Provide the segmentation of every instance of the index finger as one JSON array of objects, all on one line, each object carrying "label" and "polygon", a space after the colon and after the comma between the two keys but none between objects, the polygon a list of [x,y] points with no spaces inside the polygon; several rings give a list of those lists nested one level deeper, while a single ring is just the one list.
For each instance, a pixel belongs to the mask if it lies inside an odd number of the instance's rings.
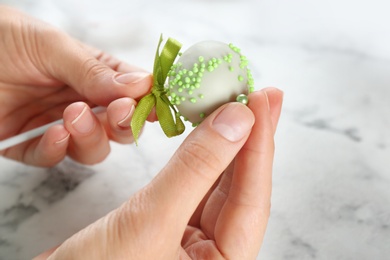
[{"label": "index finger", "polygon": [[269,215],[272,183],[272,168],[274,152],[274,131],[272,119],[269,110],[269,104],[266,92],[262,91],[251,94],[248,105],[255,115],[255,125],[253,126],[251,134],[247,141],[236,157],[232,181],[226,202],[219,216],[215,229],[215,237],[217,245],[224,255],[231,259],[254,259],[259,251],[265,231]]}]

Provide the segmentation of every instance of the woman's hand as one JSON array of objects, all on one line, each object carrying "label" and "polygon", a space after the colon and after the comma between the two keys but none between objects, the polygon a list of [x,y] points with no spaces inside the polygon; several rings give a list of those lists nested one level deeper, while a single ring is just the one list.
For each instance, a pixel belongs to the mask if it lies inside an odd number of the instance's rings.
[{"label": "woman's hand", "polygon": [[[133,142],[129,125],[136,100],[147,93],[151,85],[151,75],[143,70],[126,64],[100,51],[81,43],[49,25],[30,17],[13,9],[0,5],[0,140],[4,139],[63,117],[64,124],[51,127],[43,136],[0,152],[0,155],[29,164],[41,166],[51,166],[59,162],[67,154],[79,162],[88,164],[97,163],[106,157],[110,150],[108,140],[113,140],[123,143]],[[107,112],[96,116],[91,112],[90,107],[97,105],[108,106]]]},{"label": "woman's hand", "polygon": [[269,216],[274,148],[274,134],[281,110],[282,92],[272,87],[261,91],[250,94],[248,107],[238,103],[226,104],[211,115],[190,134],[162,171],[154,178],[152,182],[133,196],[119,208],[73,236],[57,248],[43,254],[35,259],[255,259],[261,246]]}]

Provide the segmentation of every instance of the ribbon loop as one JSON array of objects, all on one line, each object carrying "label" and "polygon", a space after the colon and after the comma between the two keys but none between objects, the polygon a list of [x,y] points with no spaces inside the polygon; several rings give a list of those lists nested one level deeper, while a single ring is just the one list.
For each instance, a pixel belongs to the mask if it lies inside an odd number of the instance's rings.
[{"label": "ribbon loop", "polygon": [[143,125],[144,125],[148,116],[155,105],[156,103],[156,96],[151,93],[142,98],[139,102],[133,114],[131,122],[131,127],[134,139],[137,145],[137,141]]},{"label": "ribbon loop", "polygon": [[181,44],[174,39],[170,38],[168,39],[160,54],[160,46],[163,40],[162,35],[161,36],[158,45],[154,62],[153,77],[153,84],[151,92],[140,100],[134,112],[131,123],[131,128],[136,145],[141,130],[145,122],[153,107],[156,107],[156,113],[161,127],[167,137],[171,137],[182,134],[186,128],[174,106],[170,102],[166,94],[164,85],[169,72],[181,48]]}]

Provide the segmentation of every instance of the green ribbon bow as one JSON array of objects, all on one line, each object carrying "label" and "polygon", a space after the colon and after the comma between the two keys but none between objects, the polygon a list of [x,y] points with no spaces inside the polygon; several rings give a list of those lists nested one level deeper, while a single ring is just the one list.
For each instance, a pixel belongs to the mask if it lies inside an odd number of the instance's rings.
[{"label": "green ribbon bow", "polygon": [[138,137],[145,122],[153,107],[156,107],[156,114],[162,129],[167,137],[171,137],[179,135],[184,132],[185,126],[181,119],[179,114],[169,100],[166,94],[167,91],[164,86],[168,74],[181,48],[181,43],[171,38],[168,39],[163,48],[160,55],[159,50],[163,39],[161,34],[157,49],[154,63],[153,76],[153,84],[151,92],[142,98],[137,105],[132,118],[131,125],[133,136],[136,143],[137,144]]}]

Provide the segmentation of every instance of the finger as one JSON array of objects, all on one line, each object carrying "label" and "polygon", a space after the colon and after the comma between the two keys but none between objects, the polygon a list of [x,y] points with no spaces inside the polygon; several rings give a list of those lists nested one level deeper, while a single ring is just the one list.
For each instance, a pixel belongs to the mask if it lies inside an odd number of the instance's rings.
[{"label": "finger", "polygon": [[[104,126],[106,126],[106,131],[108,135],[109,139],[123,144],[132,143],[134,140],[130,125],[135,108],[136,104],[136,100],[129,98],[122,98],[111,102],[107,109],[107,117],[99,117],[99,119]],[[157,120],[157,118],[154,107],[147,118],[148,122],[153,122]]]},{"label": "finger", "polygon": [[[232,175],[234,167],[234,161],[228,168],[222,176],[221,180],[209,191],[208,195],[205,196],[204,201],[197,209],[191,219],[190,224],[196,226],[201,227],[203,231],[207,234],[209,238],[214,238],[214,228],[216,223],[218,219],[219,213],[223,206],[226,200],[227,196],[229,192]],[[270,113],[271,117],[274,127],[275,132],[277,127],[281,110],[281,106],[283,99],[283,92],[278,89],[274,88],[267,88],[263,89],[267,95],[270,109]],[[203,221],[201,223],[201,216]]]},{"label": "finger", "polygon": [[205,205],[208,203],[209,199],[215,190],[218,186],[220,182],[224,175],[225,175],[226,171],[217,179],[217,180],[209,190],[203,198],[202,200],[197,207],[195,211],[191,217],[188,223],[188,225],[193,227],[200,228],[201,228],[201,226],[200,222],[204,212]]},{"label": "finger", "polygon": [[96,116],[84,102],[78,102],[70,105],[65,109],[63,117],[64,117],[64,124],[71,136],[68,153],[73,159],[85,164],[92,164],[100,162],[107,156],[110,151],[110,148],[107,135],[102,125]]},{"label": "finger", "polygon": [[32,164],[47,167],[53,166],[61,161],[65,157],[67,150],[70,134],[63,125],[56,125],[49,128],[42,137],[39,142],[37,146],[32,153],[27,152],[28,156],[24,159],[27,164]]},{"label": "finger", "polygon": [[[120,69],[122,63],[110,58],[106,61],[107,65],[92,55],[76,41],[63,33],[53,30],[39,32],[37,37],[40,42],[39,46],[40,48],[39,52],[43,57],[45,68],[50,75],[72,87],[79,93],[93,102],[100,105],[106,106],[113,100],[123,97],[139,98],[149,92],[152,83],[152,79],[151,75],[143,70],[139,71],[135,70],[128,71],[127,73],[122,73],[115,71],[112,67]],[[101,56],[100,59],[105,59],[105,56]]]},{"label": "finger", "polygon": [[59,246],[55,246],[57,247],[54,247],[48,250],[33,258],[33,260],[45,260],[49,258]]},{"label": "finger", "polygon": [[278,89],[273,87],[262,89],[266,92],[265,93],[267,96],[269,107],[271,118],[273,124],[274,132],[276,131],[280,116],[283,99],[283,93],[282,91]]},{"label": "finger", "polygon": [[190,134],[174,155],[167,165],[147,188],[146,193],[149,198],[148,201],[154,201],[159,202],[155,206],[169,217],[163,219],[167,219],[176,224],[177,228],[171,232],[183,232],[191,216],[202,199],[224,170],[229,164],[244,143],[248,136],[251,128],[254,122],[253,113],[245,106],[238,103],[230,103],[220,108],[211,115]]},{"label": "finger", "polygon": [[29,142],[24,143],[6,150],[5,156],[27,164],[36,166],[45,167],[49,167],[54,165],[61,161],[65,157],[67,149],[69,138],[69,132],[65,129],[63,125],[54,125],[47,130],[41,138],[37,138]]},{"label": "finger", "polygon": [[110,139],[120,143],[130,143],[134,141],[131,130],[130,125],[133,113],[135,109],[136,101],[130,98],[122,98],[112,102],[107,108],[107,115],[109,127],[108,133]]},{"label": "finger", "polygon": [[247,141],[236,157],[232,182],[227,199],[219,217],[215,230],[215,236],[218,246],[225,256],[231,259],[254,259],[259,251],[269,216],[272,179],[272,168],[274,149],[274,144],[273,140],[274,132],[273,125],[268,108],[267,96],[264,91],[252,93],[248,105],[255,115],[256,122]]},{"label": "finger", "polygon": [[207,197],[207,202],[205,203],[201,217],[199,219],[199,226],[209,239],[215,240],[214,234],[215,230],[215,227],[222,209],[228,196],[233,173],[234,165],[234,160],[225,171],[221,177],[220,180],[213,191],[210,194],[208,199]]}]

